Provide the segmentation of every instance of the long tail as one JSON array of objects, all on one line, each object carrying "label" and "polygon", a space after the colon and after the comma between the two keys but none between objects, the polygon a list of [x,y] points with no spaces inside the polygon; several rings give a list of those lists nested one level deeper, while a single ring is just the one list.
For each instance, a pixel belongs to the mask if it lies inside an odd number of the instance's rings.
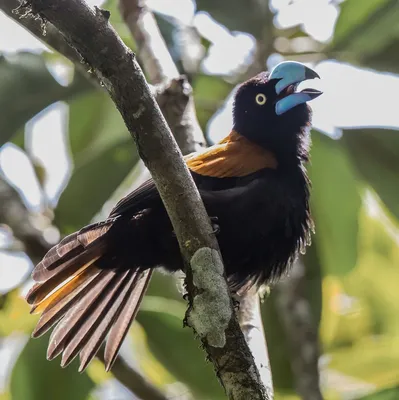
[{"label": "long tail", "polygon": [[130,269],[125,265],[121,265],[117,258],[108,256],[109,242],[107,234],[116,220],[108,220],[101,223],[91,225],[74,234],[68,236],[50,250],[33,271],[32,276],[36,283],[27,295],[27,302],[32,305],[31,313],[42,313],[32,336],[38,337],[44,334],[53,326],[57,324],[51,335],[47,355],[49,361],[62,353],[61,366],[65,367],[80,353],[80,366],[79,371],[83,371],[94,357],[108,334],[104,357],[107,371],[112,367],[121,345],[136,314],[151,277],[152,270],[141,271],[134,268]]}]

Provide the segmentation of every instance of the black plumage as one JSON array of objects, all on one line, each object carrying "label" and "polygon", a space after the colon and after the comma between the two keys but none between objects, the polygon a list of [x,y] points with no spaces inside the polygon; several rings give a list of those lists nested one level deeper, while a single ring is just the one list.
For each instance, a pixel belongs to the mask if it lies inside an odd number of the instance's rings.
[{"label": "black plumage", "polygon": [[[286,78],[269,79],[268,73],[262,73],[243,84],[238,90],[235,97],[233,130],[222,142],[200,153],[187,156],[186,160],[210,217],[216,217],[220,229],[217,236],[230,285],[233,290],[244,290],[255,284],[262,284],[280,276],[308,241],[312,224],[309,208],[309,183],[304,165],[308,160],[311,111],[304,100],[300,105],[295,96],[291,108],[287,97],[296,95],[296,82],[291,82],[278,94],[276,84]],[[52,359],[62,353],[62,366],[67,365],[80,352],[81,369],[85,369],[108,334],[105,356],[107,370],[111,367],[121,344],[136,313],[154,268],[163,267],[172,272],[183,268],[179,247],[167,214],[153,181],[149,180],[118,203],[106,221],[91,225],[65,238],[56,246],[51,249],[33,271],[33,279],[37,282],[26,297],[34,312],[43,313],[32,336],[40,336],[57,323],[50,340],[47,358]],[[281,115],[277,115],[277,102],[284,99],[284,110],[290,108]],[[294,70],[299,74],[308,69],[295,63]],[[308,90],[309,97],[308,101],[321,93]]]}]

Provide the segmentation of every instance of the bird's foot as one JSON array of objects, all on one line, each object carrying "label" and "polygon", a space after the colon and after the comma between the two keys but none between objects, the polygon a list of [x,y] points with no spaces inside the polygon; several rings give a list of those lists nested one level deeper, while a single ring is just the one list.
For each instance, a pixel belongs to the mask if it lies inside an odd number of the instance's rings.
[{"label": "bird's foot", "polygon": [[240,307],[240,301],[233,295],[232,297],[233,307],[236,312],[239,311]]},{"label": "bird's foot", "polygon": [[210,218],[210,219],[213,230],[212,233],[216,235],[219,233],[220,233],[220,225],[216,222],[218,222],[218,218],[217,216],[213,216],[208,218]]}]

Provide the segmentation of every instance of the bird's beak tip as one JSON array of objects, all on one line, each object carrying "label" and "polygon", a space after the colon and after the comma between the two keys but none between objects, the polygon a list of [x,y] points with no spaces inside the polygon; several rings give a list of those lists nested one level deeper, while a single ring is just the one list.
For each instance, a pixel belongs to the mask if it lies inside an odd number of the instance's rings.
[{"label": "bird's beak tip", "polygon": [[320,79],[320,77],[318,73],[312,69],[308,67],[305,67],[305,79],[316,79],[314,78]]}]

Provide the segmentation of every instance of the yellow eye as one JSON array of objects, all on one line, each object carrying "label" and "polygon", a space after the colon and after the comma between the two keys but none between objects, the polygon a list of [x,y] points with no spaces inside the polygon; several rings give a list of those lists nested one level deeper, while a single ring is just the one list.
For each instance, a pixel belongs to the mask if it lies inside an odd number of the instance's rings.
[{"label": "yellow eye", "polygon": [[267,100],[265,95],[261,93],[260,93],[256,95],[255,99],[257,104],[262,105],[264,105],[266,103],[266,99]]}]

